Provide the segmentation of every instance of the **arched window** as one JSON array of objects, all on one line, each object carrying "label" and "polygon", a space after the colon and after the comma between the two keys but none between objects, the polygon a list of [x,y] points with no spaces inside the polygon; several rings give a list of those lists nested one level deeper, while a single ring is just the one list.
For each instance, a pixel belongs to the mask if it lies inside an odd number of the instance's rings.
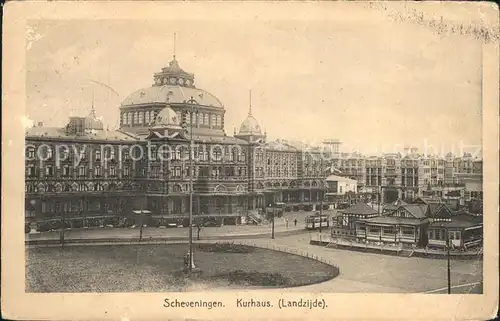
[{"label": "arched window", "polygon": [[130,112],[125,114],[127,115],[127,123],[128,125],[132,124],[132,113]]},{"label": "arched window", "polygon": [[222,149],[220,147],[216,146],[217,147],[213,147],[212,152],[213,159],[216,161],[221,161],[222,159]]},{"label": "arched window", "polygon": [[139,118],[139,114],[138,112],[134,112],[134,118],[133,122],[134,124],[138,124]]},{"label": "arched window", "polygon": [[122,113],[122,124],[127,124],[127,115],[126,113]]},{"label": "arched window", "polygon": [[139,112],[139,118],[138,120],[139,124],[143,124],[144,122],[144,112]]},{"label": "arched window", "polygon": [[221,121],[222,117],[219,115],[217,115],[216,122],[216,126],[218,127],[222,127],[222,123]]},{"label": "arched window", "polygon": [[212,113],[211,126],[214,127],[216,126],[216,121],[217,117],[214,113],[213,115]]},{"label": "arched window", "polygon": [[96,177],[100,177],[102,175],[102,171],[100,166],[96,166],[94,169],[94,176]]},{"label": "arched window", "polygon": [[204,125],[208,126],[209,124],[209,114],[204,114]]},{"label": "arched window", "polygon": [[204,113],[199,113],[199,125],[204,125]]}]

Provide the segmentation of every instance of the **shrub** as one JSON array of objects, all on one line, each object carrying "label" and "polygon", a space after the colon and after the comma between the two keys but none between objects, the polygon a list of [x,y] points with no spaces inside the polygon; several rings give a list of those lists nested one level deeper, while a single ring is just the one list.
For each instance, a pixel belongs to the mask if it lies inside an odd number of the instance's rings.
[{"label": "shrub", "polygon": [[241,270],[237,270],[231,272],[219,275],[216,277],[224,279],[233,284],[243,284],[261,286],[284,286],[289,284],[289,280],[285,277],[278,273],[269,273],[253,271],[254,272],[246,272]]},{"label": "shrub", "polygon": [[198,247],[201,251],[208,252],[234,253],[250,253],[254,251],[254,247],[243,245],[231,243],[214,243],[212,244],[199,244]]}]

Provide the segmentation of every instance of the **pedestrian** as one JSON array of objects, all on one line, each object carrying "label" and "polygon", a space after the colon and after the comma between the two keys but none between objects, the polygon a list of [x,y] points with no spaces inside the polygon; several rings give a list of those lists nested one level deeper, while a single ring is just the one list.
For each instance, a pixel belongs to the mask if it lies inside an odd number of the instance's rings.
[{"label": "pedestrian", "polygon": [[197,240],[201,240],[200,239],[201,226],[199,224],[197,227]]},{"label": "pedestrian", "polygon": [[288,218],[285,218],[286,228],[288,228]]},{"label": "pedestrian", "polygon": [[188,269],[190,264],[190,254],[188,251],[184,257],[184,265],[185,269]]},{"label": "pedestrian", "polygon": [[297,218],[295,218],[294,221],[294,225],[297,226]]}]

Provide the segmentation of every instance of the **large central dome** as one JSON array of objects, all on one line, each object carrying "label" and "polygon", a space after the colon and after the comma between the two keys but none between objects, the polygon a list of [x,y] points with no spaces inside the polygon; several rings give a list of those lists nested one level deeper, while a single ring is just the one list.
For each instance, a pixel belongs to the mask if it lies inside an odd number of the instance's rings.
[{"label": "large central dome", "polygon": [[[194,83],[194,75],[183,70],[174,56],[168,65],[153,75],[153,86],[136,91],[123,100],[120,109],[120,126],[121,130],[140,136],[148,135],[150,127],[157,122],[157,117],[167,105],[176,115],[179,125],[187,130],[192,130],[194,134],[207,136],[224,136],[224,118],[225,110],[223,104],[218,98],[204,90],[197,88]],[[194,107],[195,113],[191,117],[191,112]]]},{"label": "large central dome", "polygon": [[122,103],[122,107],[126,107],[131,106],[147,104],[166,104],[164,103],[177,104],[188,103],[192,97],[194,101],[194,104],[212,107],[223,108],[222,103],[213,95],[203,90],[192,87],[185,87],[178,85],[163,85],[159,86],[154,86],[138,90],[127,97]]}]

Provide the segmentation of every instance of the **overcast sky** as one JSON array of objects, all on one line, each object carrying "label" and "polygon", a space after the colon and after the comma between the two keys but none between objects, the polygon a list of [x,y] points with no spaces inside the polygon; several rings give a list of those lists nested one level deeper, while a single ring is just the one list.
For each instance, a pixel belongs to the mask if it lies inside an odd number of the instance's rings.
[{"label": "overcast sky", "polygon": [[376,11],[371,19],[319,19],[306,21],[257,19],[236,21],[182,20],[89,20],[45,21],[32,24],[32,34],[38,35],[27,48],[27,112],[30,119],[44,121],[47,125],[64,126],[69,115],[86,115],[91,109],[93,91],[96,111],[111,128],[117,126],[120,102],[136,90],[151,86],[154,74],[169,63],[173,53],[173,32],[177,34],[177,59],[184,70],[194,73],[196,85],[218,97],[226,107],[225,130],[231,136],[248,113],[248,90],[252,89],[253,114],[267,131],[269,137],[318,142],[326,138],[336,138],[344,142],[343,150],[358,149],[362,152],[389,151],[396,145],[408,144],[422,148],[425,143],[450,149],[462,143],[481,144],[481,42],[462,35],[440,36],[430,29],[412,22],[392,22]]}]

